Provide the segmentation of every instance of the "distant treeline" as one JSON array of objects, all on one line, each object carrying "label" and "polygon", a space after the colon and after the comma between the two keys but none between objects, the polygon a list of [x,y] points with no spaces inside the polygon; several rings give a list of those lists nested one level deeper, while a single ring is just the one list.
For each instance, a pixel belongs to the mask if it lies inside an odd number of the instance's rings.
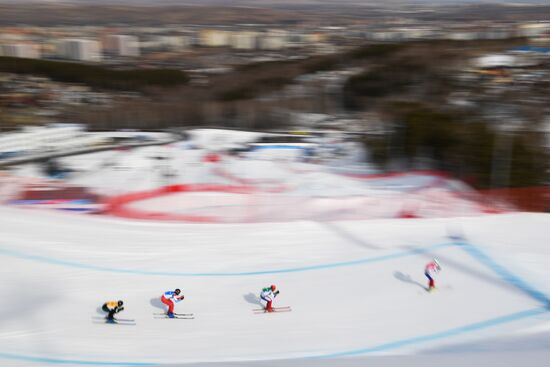
[{"label": "distant treeline", "polygon": [[151,86],[167,87],[176,86],[186,83],[189,79],[188,75],[182,71],[170,69],[144,69],[114,70],[99,66],[69,62],[28,59],[8,57],[0,57],[0,72],[4,72],[21,74],[38,75],[44,76],[60,82],[80,83],[88,85],[92,87],[119,90],[141,90],[146,87]]},{"label": "distant treeline", "polygon": [[356,48],[345,53],[315,56],[299,60],[290,60],[263,62],[244,65],[238,68],[236,73],[220,78],[219,89],[216,93],[217,100],[229,102],[233,101],[254,99],[263,94],[282,89],[284,86],[294,83],[296,77],[306,74],[312,74],[317,72],[335,70],[363,62],[380,61],[406,48],[406,45],[398,44],[376,44]]}]

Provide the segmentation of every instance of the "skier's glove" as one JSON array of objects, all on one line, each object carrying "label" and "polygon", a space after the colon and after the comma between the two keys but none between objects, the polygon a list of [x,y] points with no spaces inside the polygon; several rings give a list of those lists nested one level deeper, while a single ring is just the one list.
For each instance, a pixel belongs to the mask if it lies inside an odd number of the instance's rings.
[{"label": "skier's glove", "polygon": [[116,313],[120,312],[124,310],[124,307],[121,307],[117,309],[116,312]]},{"label": "skier's glove", "polygon": [[280,292],[278,289],[275,293],[274,291],[274,295],[277,296]]},{"label": "skier's glove", "polygon": [[183,300],[184,299],[184,295],[181,295],[179,298],[179,300]]}]

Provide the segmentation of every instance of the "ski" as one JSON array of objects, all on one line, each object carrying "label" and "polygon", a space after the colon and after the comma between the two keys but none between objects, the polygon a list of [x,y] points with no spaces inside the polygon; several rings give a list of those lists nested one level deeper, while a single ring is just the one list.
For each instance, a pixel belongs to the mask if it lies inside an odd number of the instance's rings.
[{"label": "ski", "polygon": [[154,316],[155,319],[185,319],[189,320],[190,319],[194,319],[194,316],[181,316],[175,315],[173,316],[175,317],[171,318],[166,315],[161,315],[157,316]]},{"label": "ski", "polygon": [[[116,318],[112,321],[117,322],[134,322],[135,324],[135,319],[124,319]],[[103,317],[95,316],[91,318],[94,320],[95,320],[107,322],[108,321],[106,317]]]},{"label": "ski", "polygon": [[[273,310],[288,310],[292,308],[289,306],[281,306],[279,307],[272,307]],[[265,309],[264,308],[261,308],[257,309],[253,309],[253,311],[265,311]]]},{"label": "ski", "polygon": [[448,291],[453,289],[454,288],[450,285],[448,285],[441,287],[437,287],[430,290],[430,289],[426,287],[423,291],[418,291],[418,294],[436,294],[442,291]]},{"label": "ski", "polygon": [[126,325],[135,326],[136,324],[135,322],[117,321],[109,322],[111,321],[103,320],[104,321],[97,320],[93,320],[95,321],[91,321],[95,324],[105,324],[110,325],[108,324],[115,325]]},{"label": "ski", "polygon": [[[174,315],[179,316],[194,316],[194,313],[174,313]],[[153,315],[159,315],[163,316],[162,315],[166,316],[166,313],[153,313]]]},{"label": "ski", "polygon": [[268,312],[264,309],[253,309],[253,312],[257,314],[267,313],[286,312],[291,312],[292,310],[290,306],[284,306],[282,307],[274,307],[272,312]]},{"label": "ski", "polygon": [[285,309],[281,310],[274,310],[270,312],[264,311],[266,310],[258,311],[254,311],[254,314],[258,314],[271,313],[277,313],[290,312],[293,310],[289,309]]},{"label": "ski", "polygon": [[121,319],[117,318],[113,321],[118,322],[134,322],[135,324],[135,319]]}]

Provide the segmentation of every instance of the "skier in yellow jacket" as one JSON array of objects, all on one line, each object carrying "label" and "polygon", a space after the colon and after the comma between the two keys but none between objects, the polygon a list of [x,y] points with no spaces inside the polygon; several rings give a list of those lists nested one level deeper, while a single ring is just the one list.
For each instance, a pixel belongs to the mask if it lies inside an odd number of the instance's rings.
[{"label": "skier in yellow jacket", "polygon": [[114,314],[123,311],[124,309],[122,300],[118,300],[120,301],[109,301],[103,304],[102,309],[104,311],[108,313],[107,320],[110,321],[115,321],[114,316]]}]

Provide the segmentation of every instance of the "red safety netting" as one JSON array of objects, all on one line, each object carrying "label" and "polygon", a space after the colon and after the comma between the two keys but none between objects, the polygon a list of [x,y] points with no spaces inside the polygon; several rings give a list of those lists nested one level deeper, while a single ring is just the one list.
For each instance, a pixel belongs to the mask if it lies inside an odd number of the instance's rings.
[{"label": "red safety netting", "polygon": [[223,218],[214,216],[182,214],[167,212],[153,211],[134,208],[130,207],[131,203],[152,198],[178,193],[207,192],[217,192],[237,194],[249,194],[255,191],[254,187],[243,185],[225,185],[203,184],[181,184],[162,187],[157,189],[126,194],[108,199],[105,203],[105,213],[126,218],[156,220],[199,222],[207,223],[226,222]]}]

